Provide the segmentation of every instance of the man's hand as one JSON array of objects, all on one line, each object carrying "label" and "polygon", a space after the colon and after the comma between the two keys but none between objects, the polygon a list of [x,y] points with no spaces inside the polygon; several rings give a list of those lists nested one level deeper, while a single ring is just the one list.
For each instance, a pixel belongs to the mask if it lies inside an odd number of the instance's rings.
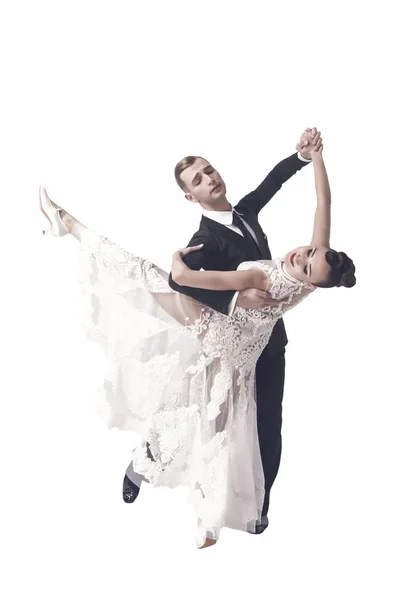
[{"label": "man's hand", "polygon": [[261,309],[265,308],[269,306],[277,306],[283,302],[271,298],[268,292],[264,292],[258,289],[247,289],[240,292],[238,296],[236,306],[247,309]]},{"label": "man's hand", "polygon": [[301,137],[299,142],[296,146],[296,150],[305,158],[310,160],[314,152],[322,151],[323,147],[321,135],[321,132],[314,127],[313,129],[308,128],[304,131]]}]

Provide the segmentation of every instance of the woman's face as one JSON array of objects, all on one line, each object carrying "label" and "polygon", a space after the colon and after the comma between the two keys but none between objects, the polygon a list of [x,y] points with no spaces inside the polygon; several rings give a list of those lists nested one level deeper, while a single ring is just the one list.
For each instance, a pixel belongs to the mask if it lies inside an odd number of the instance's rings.
[{"label": "woman's face", "polygon": [[313,284],[325,281],[330,271],[330,267],[325,259],[325,255],[329,248],[321,246],[306,246],[299,247],[289,252],[284,258],[286,268],[289,274],[298,280]]}]

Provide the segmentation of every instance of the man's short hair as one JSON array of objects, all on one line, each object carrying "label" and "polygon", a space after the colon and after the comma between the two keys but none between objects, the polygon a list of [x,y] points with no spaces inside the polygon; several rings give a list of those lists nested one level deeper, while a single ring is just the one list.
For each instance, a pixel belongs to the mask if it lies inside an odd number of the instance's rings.
[{"label": "man's short hair", "polygon": [[195,163],[195,161],[202,157],[196,156],[187,156],[179,161],[176,166],[174,172],[176,181],[179,186],[183,191],[187,191],[181,177],[182,172],[187,168]]}]

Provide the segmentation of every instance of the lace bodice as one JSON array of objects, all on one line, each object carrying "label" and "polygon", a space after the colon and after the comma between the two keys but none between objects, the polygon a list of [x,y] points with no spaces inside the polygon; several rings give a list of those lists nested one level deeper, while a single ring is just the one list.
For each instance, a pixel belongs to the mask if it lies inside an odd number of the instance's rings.
[{"label": "lace bodice", "polygon": [[292,277],[286,270],[283,259],[279,258],[274,260],[247,261],[240,264],[237,270],[260,269],[266,272],[271,282],[270,293],[273,299],[281,300],[287,300],[284,305],[288,307],[286,310],[291,306],[292,297],[301,293],[302,290],[313,291],[313,287]]},{"label": "lace bodice", "polygon": [[207,345],[209,354],[222,356],[230,363],[234,362],[237,367],[246,366],[246,370],[253,367],[261,352],[267,344],[277,320],[286,312],[311,292],[313,288],[307,284],[299,281],[288,274],[281,259],[267,261],[254,261],[244,262],[239,265],[238,270],[243,270],[257,268],[265,271],[269,277],[271,283],[270,294],[273,299],[283,301],[279,304],[261,309],[246,309],[238,307],[230,318],[218,313],[213,313],[203,341]]}]

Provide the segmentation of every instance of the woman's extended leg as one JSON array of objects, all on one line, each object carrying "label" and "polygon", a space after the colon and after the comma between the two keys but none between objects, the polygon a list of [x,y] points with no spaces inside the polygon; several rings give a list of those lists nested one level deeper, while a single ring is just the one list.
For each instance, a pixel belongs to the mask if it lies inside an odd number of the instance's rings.
[{"label": "woman's extended leg", "polygon": [[[43,213],[49,221],[52,227],[49,232],[53,234],[57,236],[65,235],[67,233],[65,229],[77,239],[81,242],[81,233],[88,228],[81,223],[66,211],[50,199],[45,188],[41,187],[40,190],[40,205]],[[43,233],[49,233],[44,230]],[[59,223],[61,218],[62,224]]]},{"label": "woman's extended leg", "polygon": [[87,227],[81,223],[66,211],[62,208],[60,214],[61,219],[64,223],[69,231],[76,239],[81,240],[81,234]]}]

